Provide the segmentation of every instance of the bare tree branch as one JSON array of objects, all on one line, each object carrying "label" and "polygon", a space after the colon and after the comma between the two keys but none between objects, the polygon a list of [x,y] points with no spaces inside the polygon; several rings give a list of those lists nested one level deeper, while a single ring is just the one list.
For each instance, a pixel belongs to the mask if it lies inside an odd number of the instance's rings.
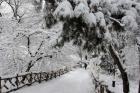
[{"label": "bare tree branch", "polygon": [[35,54],[35,56],[38,54],[42,46],[44,41],[42,41],[39,46]]}]

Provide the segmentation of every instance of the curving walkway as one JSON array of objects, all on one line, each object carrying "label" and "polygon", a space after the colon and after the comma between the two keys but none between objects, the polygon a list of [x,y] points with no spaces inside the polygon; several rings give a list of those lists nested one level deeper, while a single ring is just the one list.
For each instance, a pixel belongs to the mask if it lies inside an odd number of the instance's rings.
[{"label": "curving walkway", "polygon": [[72,71],[64,75],[63,75],[60,77],[50,81],[41,83],[42,84],[38,84],[31,86],[23,88],[12,93],[94,93],[92,82],[92,81],[90,77],[89,72],[83,69],[78,69],[73,71]]}]

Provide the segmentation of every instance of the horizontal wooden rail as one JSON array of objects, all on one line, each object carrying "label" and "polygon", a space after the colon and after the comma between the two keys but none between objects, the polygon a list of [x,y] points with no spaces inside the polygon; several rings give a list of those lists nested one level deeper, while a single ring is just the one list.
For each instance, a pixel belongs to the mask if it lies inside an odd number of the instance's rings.
[{"label": "horizontal wooden rail", "polygon": [[60,69],[56,71],[46,72],[32,73],[33,72],[22,75],[17,74],[16,76],[8,77],[9,78],[4,78],[0,77],[0,93],[8,93],[19,89],[25,86],[29,86],[36,82],[41,83],[43,81],[47,81],[62,75],[68,72],[70,69],[66,68],[62,69]]},{"label": "horizontal wooden rail", "polygon": [[104,84],[103,81],[100,81],[97,79],[96,78],[93,74],[92,72],[91,75],[91,76],[93,80],[92,81],[94,82],[95,86],[95,93],[113,93],[113,92],[109,90],[108,85]]}]

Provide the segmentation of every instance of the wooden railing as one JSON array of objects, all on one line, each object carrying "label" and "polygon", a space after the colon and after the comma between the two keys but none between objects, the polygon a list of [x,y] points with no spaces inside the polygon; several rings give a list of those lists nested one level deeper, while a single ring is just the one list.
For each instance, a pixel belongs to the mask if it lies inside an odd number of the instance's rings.
[{"label": "wooden railing", "polygon": [[100,82],[96,82],[95,85],[95,90],[96,92],[94,93],[113,93],[113,92],[109,90],[107,85],[103,84]]},{"label": "wooden railing", "polygon": [[94,81],[95,87],[95,93],[113,93],[113,92],[109,90],[108,85],[104,84],[103,81],[100,81],[97,79],[96,78],[93,74],[94,73],[91,73],[92,81],[93,83]]},{"label": "wooden railing", "polygon": [[29,86],[36,82],[41,83],[43,81],[47,81],[57,77],[66,73],[71,69],[65,68],[64,69],[60,69],[56,71],[47,72],[31,73],[27,73],[23,75],[21,75],[17,74],[16,76],[5,78],[0,77],[0,93],[8,93],[19,89],[25,86]]}]

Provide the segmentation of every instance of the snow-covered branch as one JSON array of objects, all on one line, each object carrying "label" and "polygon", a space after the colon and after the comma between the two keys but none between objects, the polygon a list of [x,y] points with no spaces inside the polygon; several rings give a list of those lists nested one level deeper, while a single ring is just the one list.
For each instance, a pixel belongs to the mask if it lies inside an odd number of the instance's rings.
[{"label": "snow-covered branch", "polygon": [[123,24],[118,20],[112,17],[109,17],[109,19],[110,19],[118,24],[122,27],[126,26],[124,25],[126,24]]}]

